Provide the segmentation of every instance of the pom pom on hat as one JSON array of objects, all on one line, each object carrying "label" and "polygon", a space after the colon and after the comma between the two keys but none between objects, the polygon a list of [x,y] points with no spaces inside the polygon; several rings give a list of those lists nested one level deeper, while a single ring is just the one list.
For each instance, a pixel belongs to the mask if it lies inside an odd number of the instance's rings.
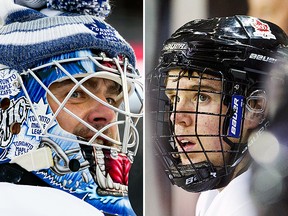
[{"label": "pom pom on hat", "polygon": [[0,18],[4,25],[0,27],[0,63],[21,72],[35,66],[42,61],[54,56],[79,50],[97,50],[105,53],[109,57],[116,57],[122,55],[128,58],[130,63],[135,67],[135,55],[132,48],[113,27],[97,16],[75,14],[55,16],[49,17],[35,10],[15,4],[10,0],[0,0],[1,7],[0,10]]},{"label": "pom pom on hat", "polygon": [[15,3],[24,6],[35,9],[39,9],[44,7],[45,6],[51,9],[56,10],[73,13],[83,14],[87,14],[99,17],[105,19],[109,14],[111,10],[110,3],[109,5],[109,0],[15,0]]},{"label": "pom pom on hat", "polygon": [[93,15],[104,18],[108,16],[110,12],[111,8],[109,2],[109,0],[79,0],[47,0],[48,2],[48,8],[75,13]]}]

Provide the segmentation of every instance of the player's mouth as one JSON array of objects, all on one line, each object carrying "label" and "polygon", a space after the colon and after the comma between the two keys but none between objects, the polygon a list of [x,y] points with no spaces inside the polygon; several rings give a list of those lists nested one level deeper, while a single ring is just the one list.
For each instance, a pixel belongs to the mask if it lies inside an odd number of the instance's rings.
[{"label": "player's mouth", "polygon": [[178,147],[178,151],[181,152],[191,153],[192,152],[195,150],[196,142],[195,142],[192,140],[188,139],[184,137],[180,137],[182,138],[177,138],[177,142],[179,146]]},{"label": "player's mouth", "polygon": [[[113,147],[117,148],[117,145],[109,141],[101,136],[101,135],[95,138],[91,141],[91,138],[92,140],[93,136],[87,136],[89,135],[85,136],[85,140],[89,140],[92,144],[105,145],[103,146]],[[106,136],[111,137],[110,135],[106,135],[105,133]]]}]

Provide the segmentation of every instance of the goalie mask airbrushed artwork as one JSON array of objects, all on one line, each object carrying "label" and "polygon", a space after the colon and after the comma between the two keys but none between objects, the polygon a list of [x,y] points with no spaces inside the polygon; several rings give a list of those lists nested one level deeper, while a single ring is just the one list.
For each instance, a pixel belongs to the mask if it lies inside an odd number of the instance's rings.
[{"label": "goalie mask airbrushed artwork", "polygon": [[[49,17],[33,10],[13,5],[22,14],[34,15],[18,23],[5,24],[1,28],[2,32],[0,40],[1,59],[0,66],[0,167],[0,180],[15,183],[21,184],[22,171],[32,173],[35,177],[49,186],[62,190],[83,200],[105,213],[116,215],[135,215],[128,197],[128,179],[130,170],[140,142],[137,123],[142,116],[143,98],[143,89],[140,75],[135,66],[135,55],[131,47],[119,34],[114,28],[102,20],[90,15],[65,15]],[[15,39],[24,35],[27,41],[19,41]],[[8,175],[7,166],[21,172],[15,172],[10,170]],[[27,184],[37,185],[34,181]],[[27,27],[29,31],[25,32]]]},{"label": "goalie mask airbrushed artwork", "polygon": [[[110,209],[109,204],[114,205],[119,202],[119,206],[126,205],[125,201],[128,197],[128,174],[138,149],[139,135],[135,125],[141,116],[142,96],[142,87],[135,70],[126,60],[114,59],[103,56],[96,56],[88,51],[78,51],[56,57],[50,62],[24,72],[20,74],[8,68],[2,67],[0,72],[1,122],[0,130],[1,148],[0,163],[15,163],[39,177],[54,187],[64,190],[88,202],[105,211],[106,207]],[[133,107],[131,101],[131,96],[133,100]]]}]

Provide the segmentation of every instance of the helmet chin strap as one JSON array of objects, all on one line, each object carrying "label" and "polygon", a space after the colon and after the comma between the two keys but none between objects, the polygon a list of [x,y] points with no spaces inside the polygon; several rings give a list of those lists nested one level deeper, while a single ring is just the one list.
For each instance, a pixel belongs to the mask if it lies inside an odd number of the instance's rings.
[{"label": "helmet chin strap", "polygon": [[210,163],[206,162],[202,162],[200,163],[187,165],[183,165],[170,167],[173,176],[178,176],[180,171],[182,174],[182,176],[171,179],[172,183],[176,185],[189,192],[200,192],[212,189],[214,186],[218,184],[219,180],[219,178],[217,178],[218,173],[214,166]]},{"label": "helmet chin strap", "polygon": [[52,152],[50,148],[48,147],[44,147],[34,150],[32,150],[24,154],[17,156],[13,157],[10,162],[10,164],[17,164],[29,172],[33,171],[37,171],[42,169],[46,169],[51,167],[54,165],[52,156]]},{"label": "helmet chin strap", "polygon": [[[88,167],[89,163],[85,161],[81,163],[76,159],[69,159],[68,154],[76,154],[80,149],[72,151],[68,153],[63,151],[62,149],[58,147],[57,143],[56,143],[50,139],[46,138],[42,138],[41,147],[37,149],[29,151],[29,152],[16,156],[11,159],[10,164],[16,164],[24,169],[29,172],[34,171],[38,171],[42,169],[46,169],[51,168],[60,175],[63,175],[70,172],[77,172],[78,170],[82,170]],[[65,165],[61,165],[60,160],[65,161]],[[52,151],[56,152],[55,156],[53,157]]]},{"label": "helmet chin strap", "polygon": [[[203,162],[192,165],[186,165],[175,167],[170,168],[172,173],[174,172],[179,175],[179,169],[182,174],[185,169],[184,176],[178,177],[171,179],[172,183],[176,185],[189,192],[201,192],[213,189],[216,189],[224,187],[229,183],[234,176],[235,170],[244,157],[243,154],[231,167],[227,168],[229,169],[223,168],[219,170],[212,164],[208,162]],[[242,167],[237,173],[237,175],[243,172],[247,169],[247,166]]]}]

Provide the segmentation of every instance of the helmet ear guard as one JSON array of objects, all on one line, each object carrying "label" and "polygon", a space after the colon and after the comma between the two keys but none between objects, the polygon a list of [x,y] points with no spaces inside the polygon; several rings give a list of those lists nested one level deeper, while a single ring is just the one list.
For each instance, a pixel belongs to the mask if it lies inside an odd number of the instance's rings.
[{"label": "helmet ear guard", "polygon": [[265,91],[263,90],[254,90],[246,99],[246,107],[247,111],[246,112],[245,119],[248,120],[254,121],[256,125],[261,125],[267,116],[267,96]]}]

